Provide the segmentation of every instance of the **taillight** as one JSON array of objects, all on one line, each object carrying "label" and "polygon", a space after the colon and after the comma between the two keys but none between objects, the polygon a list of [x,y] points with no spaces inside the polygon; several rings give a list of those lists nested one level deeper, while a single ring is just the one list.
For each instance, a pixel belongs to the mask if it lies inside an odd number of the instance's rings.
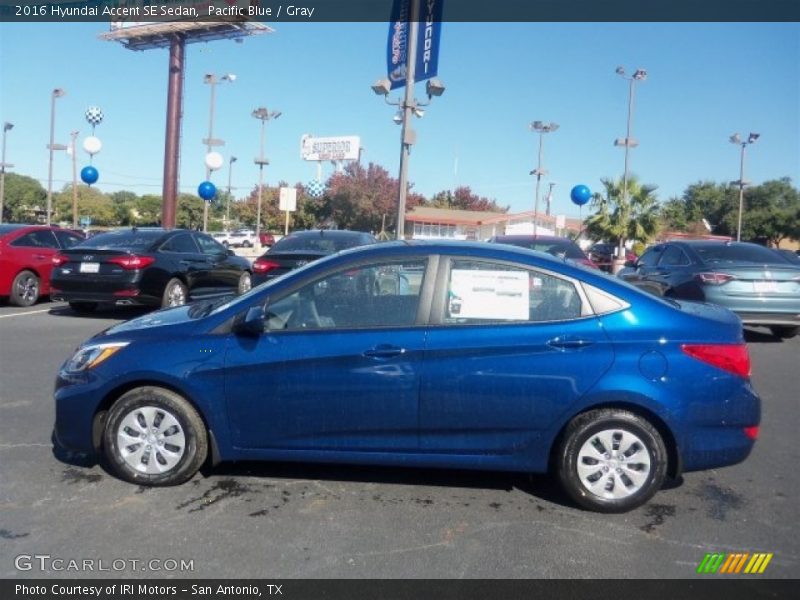
[{"label": "taillight", "polygon": [[695,279],[699,281],[700,283],[708,285],[722,285],[736,278],[735,277],[726,273],[708,272],[704,272],[695,274]]},{"label": "taillight", "polygon": [[749,353],[745,344],[684,344],[680,347],[686,354],[698,360],[744,378],[750,378],[751,368]]},{"label": "taillight", "polygon": [[751,426],[743,428],[744,433],[750,440],[754,441],[758,438],[759,432],[759,426]]},{"label": "taillight", "polygon": [[279,267],[280,266],[278,263],[268,260],[262,258],[258,258],[253,264],[253,269],[254,273],[262,274]]},{"label": "taillight", "polygon": [[120,266],[124,269],[131,270],[144,268],[155,262],[155,258],[149,256],[128,255],[109,258],[106,262]]},{"label": "taillight", "polygon": [[52,263],[54,267],[59,267],[68,262],[69,258],[65,255],[61,254],[57,254],[52,257]]}]

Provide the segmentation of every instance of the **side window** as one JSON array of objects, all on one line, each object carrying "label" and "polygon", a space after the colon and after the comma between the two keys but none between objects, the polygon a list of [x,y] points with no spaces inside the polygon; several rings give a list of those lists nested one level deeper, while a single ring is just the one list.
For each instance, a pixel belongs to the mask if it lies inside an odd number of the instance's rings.
[{"label": "side window", "polygon": [[185,253],[198,253],[199,251],[191,235],[187,233],[174,236],[168,240],[160,247],[160,251],[164,252]]},{"label": "side window", "polygon": [[668,246],[664,251],[659,262],[659,265],[668,266],[684,266],[689,264],[689,262],[683,251],[678,246]]},{"label": "side window", "polygon": [[638,263],[640,266],[649,267],[653,267],[656,265],[664,247],[662,246],[656,246],[649,249],[639,258]]},{"label": "side window", "polygon": [[70,248],[78,244],[85,239],[75,233],[64,231],[54,231],[55,235],[61,247],[65,249]]},{"label": "side window", "polygon": [[196,234],[196,240],[202,253],[208,255],[213,255],[226,254],[227,250],[224,246],[209,236],[201,233]]},{"label": "side window", "polygon": [[20,247],[53,248],[59,248],[57,241],[53,234],[50,230],[38,230],[27,233],[10,244],[11,246]]},{"label": "side window", "polygon": [[578,318],[582,315],[582,302],[579,294],[573,283],[547,273],[501,264],[467,260],[453,260],[451,264],[443,320],[444,324],[469,324],[527,322],[543,322],[567,320]]},{"label": "side window", "polygon": [[375,264],[342,271],[321,278],[270,304],[267,308],[267,330],[333,329],[348,329],[388,327],[409,327],[415,325],[426,264],[425,260]]}]

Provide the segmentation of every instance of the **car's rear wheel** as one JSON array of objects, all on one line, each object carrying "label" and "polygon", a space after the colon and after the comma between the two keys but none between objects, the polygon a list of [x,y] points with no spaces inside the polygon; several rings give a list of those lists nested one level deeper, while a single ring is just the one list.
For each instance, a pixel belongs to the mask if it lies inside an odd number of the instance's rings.
[{"label": "car's rear wheel", "polygon": [[95,311],[98,305],[98,302],[93,302],[72,301],[68,304],[72,310],[78,313],[90,313]]},{"label": "car's rear wheel", "polygon": [[246,240],[242,242],[241,246],[244,248],[249,248],[253,245],[248,241]]},{"label": "car's rear wheel", "polygon": [[788,326],[774,326],[770,328],[770,329],[774,336],[783,339],[789,339],[794,337],[800,334],[800,327]]},{"label": "car's rear wheel", "polygon": [[252,287],[252,283],[251,274],[245,270],[240,276],[239,281],[237,287],[237,293],[240,295],[245,293],[249,291]]},{"label": "car's rear wheel", "polygon": [[138,484],[156,486],[176,485],[185,482],[196,473],[205,460],[208,452],[208,440],[205,425],[194,407],[183,397],[169,390],[150,386],[133,389],[121,396],[112,406],[107,417],[104,432],[104,451],[110,467],[121,479]]},{"label": "car's rear wheel", "polygon": [[188,296],[187,288],[183,282],[176,278],[170,279],[165,288],[162,299],[162,307],[171,307],[180,306],[186,304]]},{"label": "car's rear wheel", "polygon": [[659,490],[664,480],[668,461],[666,448],[662,437],[653,425],[642,417],[629,411],[618,409],[598,409],[579,415],[567,427],[557,453],[557,473],[563,488],[579,504],[585,508],[603,513],[615,513],[628,511],[645,503]]},{"label": "car's rear wheel", "polygon": [[28,270],[24,270],[17,274],[12,283],[9,299],[10,303],[17,306],[24,307],[31,306],[37,302],[40,294],[40,282],[38,277],[32,272]]}]

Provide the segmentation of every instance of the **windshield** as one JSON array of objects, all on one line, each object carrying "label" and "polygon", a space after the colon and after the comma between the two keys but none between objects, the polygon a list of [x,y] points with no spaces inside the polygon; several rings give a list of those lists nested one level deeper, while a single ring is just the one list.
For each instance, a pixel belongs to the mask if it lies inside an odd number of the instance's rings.
[{"label": "windshield", "polygon": [[327,235],[320,233],[316,234],[290,235],[283,238],[270,248],[270,253],[304,251],[325,254],[331,254],[345,249],[359,246],[368,242],[363,236],[358,234],[354,235],[345,235],[337,234]]},{"label": "windshield", "polygon": [[497,242],[543,252],[559,257],[573,259],[585,259],[586,257],[582,250],[576,245],[569,240],[559,241],[531,240],[507,238],[499,238]]}]

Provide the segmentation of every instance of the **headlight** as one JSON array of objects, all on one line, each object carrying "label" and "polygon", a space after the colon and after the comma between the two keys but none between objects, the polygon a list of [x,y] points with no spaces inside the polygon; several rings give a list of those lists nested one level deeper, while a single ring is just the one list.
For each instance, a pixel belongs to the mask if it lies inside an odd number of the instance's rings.
[{"label": "headlight", "polygon": [[110,357],[129,344],[129,342],[112,342],[108,343],[92,344],[78,349],[71,359],[64,365],[64,370],[69,373],[76,373],[90,369],[95,367]]}]

